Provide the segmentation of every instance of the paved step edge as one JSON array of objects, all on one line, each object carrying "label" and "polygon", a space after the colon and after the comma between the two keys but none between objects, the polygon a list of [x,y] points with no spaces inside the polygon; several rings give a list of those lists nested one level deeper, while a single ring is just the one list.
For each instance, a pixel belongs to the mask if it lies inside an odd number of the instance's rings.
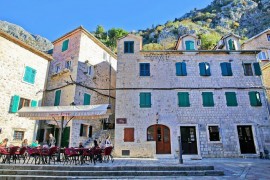
[{"label": "paved step edge", "polygon": [[221,171],[214,170],[196,171],[51,171],[27,170],[18,170],[20,171],[12,170],[0,170],[0,175],[30,175],[34,176],[37,175],[41,175],[48,176],[46,175],[63,176],[223,176],[225,172]]}]

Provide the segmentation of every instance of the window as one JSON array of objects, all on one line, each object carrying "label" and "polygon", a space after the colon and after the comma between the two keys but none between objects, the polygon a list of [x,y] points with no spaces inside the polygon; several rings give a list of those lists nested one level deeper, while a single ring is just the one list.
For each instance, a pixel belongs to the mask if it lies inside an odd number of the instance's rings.
[{"label": "window", "polygon": [[226,99],[227,105],[228,106],[238,106],[236,95],[236,93],[234,92],[225,92]]},{"label": "window", "polygon": [[125,41],[124,44],[124,53],[134,53],[134,41]]},{"label": "window", "polygon": [[89,76],[93,75],[92,74],[93,68],[93,66],[87,66],[87,73],[85,73]]},{"label": "window", "polygon": [[91,95],[86,93],[84,95],[84,105],[90,105],[90,103]]},{"label": "window", "polygon": [[150,76],[150,63],[140,63],[140,76]]},{"label": "window", "polygon": [[65,64],[65,68],[70,70],[71,68],[71,61],[66,61]]},{"label": "window", "polygon": [[150,108],[151,106],[151,93],[145,92],[144,93],[140,93],[140,108]]},{"label": "window", "polygon": [[56,92],[55,90],[55,95],[54,106],[59,106],[60,105],[61,91],[62,90],[57,90]]},{"label": "window", "polygon": [[203,102],[203,106],[206,107],[213,107],[214,105],[213,93],[211,92],[203,92],[202,94]]},{"label": "window", "polygon": [[186,76],[187,74],[186,67],[186,63],[184,62],[179,62],[175,64],[176,66],[176,75],[179,76]]},{"label": "window", "polygon": [[186,49],[187,50],[195,50],[194,41],[185,41]]},{"label": "window", "polygon": [[199,63],[200,73],[201,76],[210,76],[211,75],[210,68],[210,64],[206,62],[201,62],[203,63]]},{"label": "window", "polygon": [[80,132],[80,136],[87,137],[87,135],[88,125],[82,124],[81,123]]},{"label": "window", "polygon": [[260,52],[258,55],[258,59],[261,60],[266,60],[267,58],[266,52]]},{"label": "window", "polygon": [[249,92],[250,105],[253,106],[262,106],[260,95],[260,93],[255,91],[251,91],[253,92]]},{"label": "window", "polygon": [[219,126],[215,125],[211,126],[208,126],[209,140],[210,141],[220,141],[219,128]]},{"label": "window", "polygon": [[124,128],[124,142],[134,142],[134,128]]},{"label": "window", "polygon": [[220,63],[222,74],[222,76],[232,76],[232,74],[231,63],[225,62],[224,63]]},{"label": "window", "polygon": [[267,40],[270,41],[270,34],[267,34]]},{"label": "window", "polygon": [[235,45],[235,41],[231,39],[228,41],[229,49],[230,50],[236,50]]},{"label": "window", "polygon": [[187,92],[178,92],[178,103],[179,107],[190,107],[189,97],[189,93]]},{"label": "window", "polygon": [[106,62],[107,58],[107,53],[105,52],[103,52],[103,60],[105,60]]},{"label": "window", "polygon": [[24,138],[24,131],[14,131],[13,140],[22,141]]},{"label": "window", "polygon": [[69,39],[68,39],[64,41],[63,40],[62,47],[62,52],[66,51],[68,48],[69,43]]},{"label": "window", "polygon": [[23,107],[29,107],[30,105],[30,100],[28,99],[20,98],[19,106],[18,110],[22,108]]},{"label": "window", "polygon": [[61,65],[59,64],[58,63],[55,67],[55,73],[59,73],[61,69]]},{"label": "window", "polygon": [[259,76],[263,73],[261,73],[260,64],[256,62],[257,63],[253,63],[253,64],[255,75]]},{"label": "window", "polygon": [[154,126],[151,126],[147,128],[147,141],[154,141],[154,133],[155,129]]},{"label": "window", "polygon": [[26,83],[34,84],[35,82],[36,70],[28,66],[26,66],[25,69],[24,78],[23,76],[23,81],[28,82]]},{"label": "window", "polygon": [[247,76],[253,76],[253,73],[251,63],[247,63],[243,64],[244,71],[244,75]]}]

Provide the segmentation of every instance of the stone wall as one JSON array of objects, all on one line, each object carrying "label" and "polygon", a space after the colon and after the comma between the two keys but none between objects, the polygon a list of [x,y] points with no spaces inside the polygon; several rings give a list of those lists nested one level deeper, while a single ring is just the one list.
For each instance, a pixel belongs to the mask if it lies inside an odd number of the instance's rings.
[{"label": "stone wall", "polygon": [[[171,150],[171,154],[175,156],[178,149],[177,136],[180,136],[180,126],[196,126],[198,156],[207,157],[237,157],[241,156],[237,131],[237,125],[252,125],[257,155],[265,147],[269,148],[269,142],[264,141],[265,137],[269,138],[269,131],[263,130],[262,126],[266,126],[269,130],[269,118],[260,76],[245,76],[242,64],[256,62],[255,54],[229,53],[216,53],[212,52],[204,53],[192,53],[186,52],[182,54],[177,52],[140,52],[140,46],[141,40],[132,36],[128,36],[118,41],[118,57],[117,88],[132,88],[128,90],[118,90],[116,94],[116,118],[127,118],[127,124],[116,124],[115,147],[117,156],[122,156],[122,150],[130,150],[130,156],[135,157],[150,157],[155,156],[156,150],[155,142],[147,141],[147,128],[152,125],[156,125],[156,112],[160,115],[158,123],[166,126],[170,128]],[[221,142],[217,143],[208,142],[207,131],[207,125],[214,124],[219,125],[220,129]],[[262,106],[256,107],[251,107],[248,91],[259,91],[262,102]],[[151,92],[151,108],[140,108],[140,100],[139,96],[140,92]],[[213,92],[215,107],[203,107],[202,102],[202,92]],[[188,92],[190,100],[190,107],[178,107],[178,92]],[[226,103],[225,92],[236,92],[237,99],[238,103],[238,107],[227,107]],[[231,62],[232,68],[233,76],[221,76],[220,62]],[[210,64],[211,76],[207,77],[200,76],[199,67],[199,62],[207,62]],[[146,62],[150,63],[150,77],[143,77],[139,75],[139,63]],[[176,76],[175,62],[186,62],[187,76]],[[134,143],[130,142],[124,142],[124,128],[130,128],[132,126],[135,130],[134,134],[135,138]],[[135,41],[134,54],[123,54],[123,48],[124,41]],[[150,89],[152,88],[164,88],[162,89]]]},{"label": "stone wall", "polygon": [[[9,144],[17,145],[21,145],[21,141],[13,141],[14,130],[20,131],[24,131],[24,139],[27,139],[30,144],[35,136],[36,130],[36,121],[25,118],[18,117],[18,113],[10,113],[10,108],[12,96],[17,95],[23,98],[31,100],[36,100],[41,105],[43,94],[42,90],[43,90],[45,85],[48,66],[48,60],[47,60],[40,56],[7,39],[0,36],[0,59],[1,63],[0,70],[0,94],[1,98],[0,105],[0,128],[2,128],[2,132],[0,135],[0,142],[4,138],[9,138]],[[30,84],[23,81],[23,78],[25,70],[25,66],[29,66],[33,68],[37,71],[34,85]]]},{"label": "stone wall", "polygon": [[257,50],[270,49],[270,41],[268,41],[267,36],[267,34],[270,34],[270,30],[267,31],[259,36],[250,40],[249,40],[242,45],[242,49],[247,50],[252,50],[256,49]]}]

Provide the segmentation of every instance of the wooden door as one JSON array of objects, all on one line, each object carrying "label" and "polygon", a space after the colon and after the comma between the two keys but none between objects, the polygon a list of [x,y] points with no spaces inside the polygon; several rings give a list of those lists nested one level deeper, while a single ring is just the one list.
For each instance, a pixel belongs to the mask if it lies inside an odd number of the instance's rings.
[{"label": "wooden door", "polygon": [[195,126],[183,126],[181,127],[180,128],[181,136],[181,140],[182,144],[183,154],[187,155],[194,154],[198,154],[197,149],[196,131],[196,130]]},{"label": "wooden door", "polygon": [[171,152],[170,135],[170,129],[167,127],[163,125],[155,125],[155,133],[156,149],[156,153],[159,154],[170,154]]},{"label": "wooden door", "polygon": [[239,142],[240,146],[241,154],[256,154],[255,146],[253,137],[252,128],[251,126],[237,126]]}]

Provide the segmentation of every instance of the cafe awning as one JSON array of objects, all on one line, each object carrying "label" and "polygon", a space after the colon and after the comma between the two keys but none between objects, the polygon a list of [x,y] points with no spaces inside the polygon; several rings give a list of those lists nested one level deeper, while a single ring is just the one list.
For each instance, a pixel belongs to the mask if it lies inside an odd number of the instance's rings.
[{"label": "cafe awning", "polygon": [[91,105],[69,106],[54,106],[32,107],[24,107],[22,108],[18,111],[19,117],[27,117],[34,120],[61,120],[63,116],[65,120],[70,120],[71,118],[75,120],[89,119],[97,119],[108,118],[112,113],[111,114],[111,109],[109,104],[102,104],[98,105]]}]

